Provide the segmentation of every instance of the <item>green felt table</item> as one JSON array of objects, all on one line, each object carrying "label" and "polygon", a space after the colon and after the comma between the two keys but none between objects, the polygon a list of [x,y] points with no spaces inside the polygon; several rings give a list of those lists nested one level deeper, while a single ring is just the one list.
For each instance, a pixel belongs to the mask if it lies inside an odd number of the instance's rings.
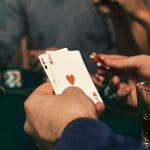
[{"label": "green felt table", "polygon": [[[23,127],[25,119],[25,115],[23,105],[27,97],[32,91],[40,82],[36,84],[32,84],[27,79],[25,86],[21,89],[7,89],[7,93],[5,96],[1,96],[0,99],[0,149],[3,150],[38,150],[36,147],[34,142],[32,138],[25,134]],[[111,102],[110,101],[107,105],[106,103],[106,109],[99,119],[103,120],[115,133],[133,137],[139,140],[140,140],[140,125],[138,117],[138,115],[135,110],[130,109],[126,106],[122,105],[111,104]],[[34,78],[35,80],[35,76],[34,74]],[[32,78],[30,75],[30,79]]]}]

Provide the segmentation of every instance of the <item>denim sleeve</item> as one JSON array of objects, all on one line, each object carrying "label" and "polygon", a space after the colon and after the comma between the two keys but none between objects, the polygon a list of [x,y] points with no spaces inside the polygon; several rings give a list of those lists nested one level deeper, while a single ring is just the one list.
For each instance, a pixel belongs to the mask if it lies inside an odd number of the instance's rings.
[{"label": "denim sleeve", "polygon": [[20,48],[20,43],[21,39],[25,34],[26,33],[25,28],[26,21],[24,13],[24,10],[21,4],[20,5],[18,0],[0,0],[0,7],[2,7],[1,12],[1,18],[2,22],[0,30],[0,68],[3,68],[8,66],[13,56]]},{"label": "denim sleeve", "polygon": [[55,145],[54,149],[57,150],[145,150],[145,148],[139,142],[134,139],[128,137],[118,136],[113,133],[103,122],[97,120],[82,118],[84,119],[79,119],[70,124],[64,131],[62,135]]}]

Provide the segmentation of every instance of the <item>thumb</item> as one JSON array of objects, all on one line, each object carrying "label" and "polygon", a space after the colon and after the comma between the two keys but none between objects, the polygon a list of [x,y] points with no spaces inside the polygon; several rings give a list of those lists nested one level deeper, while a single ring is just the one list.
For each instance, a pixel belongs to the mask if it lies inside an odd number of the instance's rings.
[{"label": "thumb", "polygon": [[134,68],[138,68],[139,64],[139,62],[134,58],[136,57],[126,57],[128,58],[116,60],[106,59],[103,60],[105,64],[114,69],[119,69]]},{"label": "thumb", "polygon": [[103,111],[104,111],[105,107],[104,103],[99,102],[97,103],[96,103],[95,107],[96,105],[96,113],[98,117]]},{"label": "thumb", "polygon": [[44,83],[39,86],[34,90],[33,94],[36,93],[40,93],[38,92],[49,95],[53,95],[53,91],[54,92],[51,84],[49,83],[51,82],[46,82]]}]

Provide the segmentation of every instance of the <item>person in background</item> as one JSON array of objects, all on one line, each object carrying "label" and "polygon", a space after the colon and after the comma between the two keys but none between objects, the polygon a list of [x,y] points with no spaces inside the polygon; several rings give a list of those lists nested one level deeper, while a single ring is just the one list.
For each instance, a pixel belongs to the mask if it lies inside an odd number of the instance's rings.
[{"label": "person in background", "polygon": [[102,86],[104,81],[106,80],[110,80],[109,82],[111,87],[116,90],[117,95],[122,99],[126,99],[128,104],[135,107],[137,106],[136,89],[136,83],[141,81],[150,80],[150,69],[149,71],[150,63],[150,56],[148,55],[140,55],[127,57],[127,56],[118,55],[114,55],[98,54],[93,53],[91,58],[94,63],[95,61],[95,63],[103,61],[105,65],[109,67],[111,69],[106,71],[102,68],[97,69],[97,72],[92,76],[93,80],[97,86],[101,87]]},{"label": "person in background", "polygon": [[117,50],[118,54],[128,55],[129,56],[138,54],[142,53],[149,54],[150,52],[150,9],[149,4],[150,6],[150,1],[148,0],[98,0],[93,0],[93,2],[97,8],[100,12],[106,15],[109,15],[112,21],[114,29],[116,34],[116,38],[117,42],[116,41],[117,46]]},{"label": "person in background", "polygon": [[97,112],[101,113],[104,109],[104,103],[97,103],[95,106],[90,98],[86,96],[84,92],[80,88],[74,87],[70,87],[64,90],[62,94],[58,95],[53,95],[53,90],[50,84],[48,82],[43,84],[39,87],[29,96],[24,105],[26,114],[26,120],[24,126],[25,131],[34,138],[37,145],[41,150],[49,150],[52,148],[56,150],[101,150],[121,150],[119,149],[126,150],[126,149],[133,150],[147,150],[137,141],[129,137],[125,137],[120,135],[116,135],[101,121],[97,119]]},{"label": "person in background", "polygon": [[[0,30],[0,67],[10,67],[11,63],[12,56],[16,54],[20,49],[20,42],[23,37],[27,37],[28,44],[28,48],[33,56],[35,55],[36,59],[40,51],[44,49],[53,47],[58,48],[62,48],[66,47],[70,49],[79,49],[84,57],[87,63],[88,68],[91,69],[92,65],[87,60],[89,59],[89,55],[93,50],[101,52],[111,53],[115,52],[115,44],[111,29],[107,19],[102,15],[98,13],[96,9],[91,0],[63,0],[59,1],[55,0],[34,0],[30,1],[18,0],[5,0],[2,5],[6,7],[3,10],[1,16],[3,16],[3,26]],[[31,50],[36,50],[37,54],[35,51],[31,52]]]},{"label": "person in background", "polygon": [[[103,8],[103,13],[108,14],[106,11],[106,8],[112,8],[116,11],[111,11],[110,13],[115,28],[114,29],[116,33],[117,43],[115,41],[115,36],[109,19],[98,12],[93,4],[92,0],[63,0],[59,1],[53,0],[42,0],[44,1],[36,0],[29,1],[19,0],[5,0],[2,5],[2,1],[0,4],[5,8],[1,9],[1,17],[0,19],[4,18],[3,24],[0,30],[0,66],[4,68],[10,66],[12,57],[14,55],[19,51],[20,47],[20,43],[21,39],[25,36],[27,37],[28,45],[28,49],[31,50],[31,49],[40,50],[51,47],[55,47],[60,48],[67,47],[70,49],[80,49],[85,60],[89,70],[92,70],[93,66],[88,62],[89,55],[93,50],[100,53],[123,53],[124,55],[131,54],[143,53],[147,53],[148,45],[145,26],[141,26],[141,21],[129,17],[129,13],[128,8],[133,7],[133,16],[137,9],[143,14],[143,10],[147,10],[147,3],[143,0],[141,2],[137,1],[123,0],[123,3],[120,3],[121,1],[112,2],[111,0],[107,3],[107,1],[103,0],[94,1],[95,5],[99,8]],[[32,55],[36,57],[38,52],[31,52]],[[148,15],[144,15],[147,19]],[[129,50],[132,53],[128,53]]]},{"label": "person in background", "polygon": [[[149,54],[150,52],[150,9],[149,4],[150,6],[150,1],[148,0],[131,0],[133,1],[127,0],[93,0],[93,2],[99,11],[106,15],[107,15],[111,18],[116,35],[117,45],[117,54],[125,55],[128,56],[142,54]],[[122,97],[119,98],[115,93],[112,87],[114,84],[110,82],[110,86],[107,81],[108,81],[109,77],[105,80],[101,74],[102,71],[96,71],[98,72],[92,74],[92,77],[94,81],[98,85],[100,85],[100,91],[103,91],[105,99],[113,99],[114,96],[116,100],[117,99],[122,99],[126,98],[126,96],[122,96],[122,91],[118,90],[117,94]],[[124,82],[126,78],[121,77],[121,84],[119,84],[120,87],[125,89],[127,90],[123,90],[123,95],[128,95],[125,93],[129,93],[130,88],[124,88],[129,86],[128,85],[128,84]],[[133,100],[127,100],[130,101],[130,104],[135,106],[137,101]],[[112,93],[112,95],[108,95],[107,89],[109,89],[109,94]],[[102,85],[100,80],[104,80],[103,84]],[[134,91],[136,90],[132,90],[131,94],[134,95],[133,92]],[[116,86],[116,91],[118,87],[119,86]],[[95,75],[97,76],[95,80]],[[118,77],[117,79],[115,78],[118,82]],[[133,81],[134,79],[130,80]]]}]

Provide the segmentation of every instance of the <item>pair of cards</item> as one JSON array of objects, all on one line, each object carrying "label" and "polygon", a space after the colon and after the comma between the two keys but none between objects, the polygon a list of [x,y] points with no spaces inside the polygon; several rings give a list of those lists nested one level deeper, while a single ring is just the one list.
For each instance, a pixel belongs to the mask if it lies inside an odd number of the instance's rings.
[{"label": "pair of cards", "polygon": [[39,55],[39,59],[42,65],[42,66],[48,77],[48,78],[52,85],[55,93],[57,95],[62,93],[67,87],[74,86],[81,88],[87,96],[88,96],[92,99],[94,103],[101,102],[102,102],[102,100],[91,78],[85,65],[81,55],[79,51],[78,50],[70,51],[66,48],[65,48],[54,51],[46,51],[46,53],[41,55]]}]

